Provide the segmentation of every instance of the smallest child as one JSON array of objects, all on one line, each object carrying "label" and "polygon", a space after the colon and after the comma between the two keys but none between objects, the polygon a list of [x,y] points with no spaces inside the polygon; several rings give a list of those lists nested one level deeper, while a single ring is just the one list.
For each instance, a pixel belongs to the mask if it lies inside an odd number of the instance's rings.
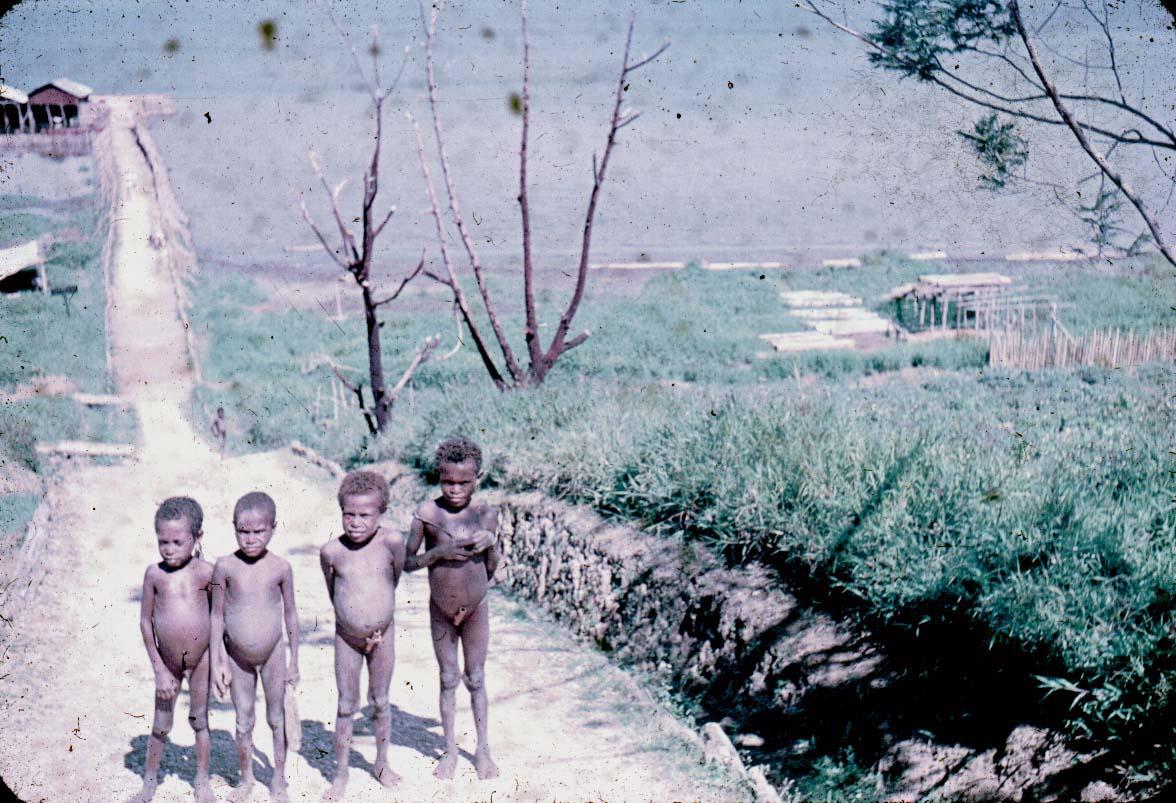
[{"label": "smallest child", "polygon": [[210,673],[210,586],[214,566],[201,558],[203,510],[196,501],[187,497],[172,497],[165,500],[156,511],[154,523],[161,561],[146,568],[141,597],[140,629],[155,677],[155,700],[153,724],[147,750],[142,790],[130,800],[134,803],[144,803],[154,797],[163,750],[173,723],[175,703],[184,675],[188,677],[190,697],[189,721],[195,733],[196,771],[193,796],[200,803],[211,803],[214,799],[209,783],[210,739],[207,714]]}]

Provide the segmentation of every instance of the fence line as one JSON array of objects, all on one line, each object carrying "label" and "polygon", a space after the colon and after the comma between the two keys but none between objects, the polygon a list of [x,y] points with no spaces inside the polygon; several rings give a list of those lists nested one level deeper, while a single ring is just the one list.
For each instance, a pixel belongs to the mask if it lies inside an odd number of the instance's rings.
[{"label": "fence line", "polygon": [[1017,331],[994,331],[989,336],[989,366],[1033,370],[1050,367],[1085,366],[1099,366],[1111,369],[1160,360],[1176,360],[1176,328],[1160,328],[1142,333],[1117,328],[1093,332],[1083,337],[1071,337],[1063,331],[1047,330],[1036,336],[1029,336]]}]

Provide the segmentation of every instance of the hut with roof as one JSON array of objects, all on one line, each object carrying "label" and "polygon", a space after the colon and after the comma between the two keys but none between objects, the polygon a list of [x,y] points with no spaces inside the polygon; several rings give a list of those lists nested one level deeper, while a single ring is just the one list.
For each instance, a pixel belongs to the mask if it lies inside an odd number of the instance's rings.
[{"label": "hut with roof", "polygon": [[0,84],[0,132],[5,134],[32,131],[33,121],[29,105],[28,95],[15,87]]},{"label": "hut with roof", "polygon": [[896,320],[907,332],[977,330],[984,332],[1000,329],[1033,330],[1044,324],[1064,329],[1057,315],[1060,305],[1053,296],[1032,291],[1002,273],[980,273],[932,274],[919,276],[917,281],[894,288],[882,300],[894,304]]},{"label": "hut with roof", "polygon": [[73,128],[85,123],[83,109],[87,106],[92,91],[90,87],[66,78],[59,78],[29,92],[27,101],[33,121],[33,129],[37,131],[56,128]]}]

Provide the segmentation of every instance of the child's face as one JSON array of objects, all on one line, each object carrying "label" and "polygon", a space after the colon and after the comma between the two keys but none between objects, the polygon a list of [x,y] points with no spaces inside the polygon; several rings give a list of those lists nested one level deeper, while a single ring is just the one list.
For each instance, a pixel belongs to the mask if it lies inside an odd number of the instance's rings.
[{"label": "child's face", "polygon": [[158,548],[164,564],[171,569],[181,568],[191,559],[197,542],[197,536],[192,532],[191,525],[186,516],[179,519],[160,521],[156,529]]},{"label": "child's face", "polygon": [[471,459],[457,463],[442,463],[439,468],[441,493],[443,498],[448,506],[453,509],[463,509],[470,503],[478,481],[478,471],[475,464]]},{"label": "child's face", "polygon": [[365,493],[344,496],[341,504],[342,522],[345,533],[351,541],[362,544],[370,540],[379,529],[380,519],[383,512],[380,506],[380,497],[374,493]]},{"label": "child's face", "polygon": [[266,511],[246,509],[240,512],[235,522],[236,539],[241,552],[250,558],[256,558],[264,554],[268,544],[272,538],[274,530],[274,523]]}]

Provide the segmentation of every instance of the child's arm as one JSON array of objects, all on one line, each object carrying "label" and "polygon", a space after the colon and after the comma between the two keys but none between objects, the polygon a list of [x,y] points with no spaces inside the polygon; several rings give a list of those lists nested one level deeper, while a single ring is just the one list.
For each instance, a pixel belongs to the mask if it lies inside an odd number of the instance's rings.
[{"label": "child's arm", "polygon": [[451,539],[417,555],[423,541],[425,532],[424,528],[425,520],[414,514],[406,547],[406,556],[404,564],[404,571],[409,572],[430,566],[442,560],[467,560],[474,554],[467,551],[468,539],[457,540]]},{"label": "child's arm", "polygon": [[219,560],[214,569],[211,585],[212,595],[212,611],[210,627],[210,651],[211,667],[214,690],[219,698],[224,698],[231,683],[231,676],[224,641],[224,619],[225,573]]},{"label": "child's arm", "polygon": [[154,585],[151,576],[153,567],[149,567],[145,573],[141,599],[140,629],[151,664],[155,680],[156,696],[162,700],[170,700],[175,698],[179,690],[177,680],[166,667],[160,655],[155,639],[153,627]]},{"label": "child's arm", "polygon": [[328,544],[320,548],[320,565],[330,600],[333,605],[334,595],[335,576],[332,562],[328,552]]},{"label": "child's arm", "polygon": [[498,528],[499,512],[496,507],[488,507],[482,517],[483,532],[493,533],[494,539],[492,544],[485,549],[485,566],[488,579],[492,579],[501,562],[502,557],[499,545],[499,533]]},{"label": "child's arm", "polygon": [[295,602],[292,568],[287,562],[281,584],[281,589],[284,606],[284,614],[287,637],[290,652],[289,663],[287,671],[287,682],[291,684],[297,684],[299,680],[298,659],[299,635],[299,626]]}]

